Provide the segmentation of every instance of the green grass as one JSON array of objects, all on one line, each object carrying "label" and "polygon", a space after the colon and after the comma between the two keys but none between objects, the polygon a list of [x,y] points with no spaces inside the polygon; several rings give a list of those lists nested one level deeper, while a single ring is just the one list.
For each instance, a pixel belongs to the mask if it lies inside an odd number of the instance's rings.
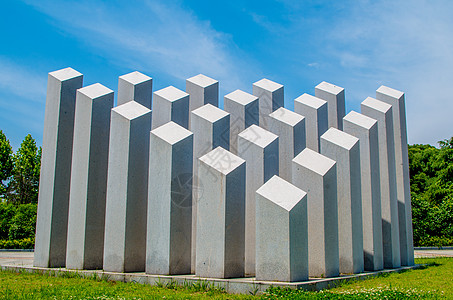
[{"label": "green grass", "polygon": [[350,282],[334,289],[317,293],[274,288],[269,290],[266,294],[257,297],[250,295],[231,295],[204,282],[195,285],[189,284],[178,286],[174,283],[162,284],[155,286],[108,281],[107,278],[83,278],[74,272],[63,277],[56,277],[22,272],[0,271],[0,299],[209,299],[275,299],[279,298],[294,299],[428,299],[453,299],[453,258],[430,258],[428,259],[417,259],[416,263],[430,265],[421,269],[383,275],[367,280]]}]

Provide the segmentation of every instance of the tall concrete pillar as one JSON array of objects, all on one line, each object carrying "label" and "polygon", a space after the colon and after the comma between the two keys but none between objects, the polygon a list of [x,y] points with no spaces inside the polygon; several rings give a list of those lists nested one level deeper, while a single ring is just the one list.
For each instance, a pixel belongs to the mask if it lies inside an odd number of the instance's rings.
[{"label": "tall concrete pillar", "polygon": [[332,127],[321,136],[321,154],[336,161],[337,181],[338,214],[339,240],[339,269],[340,273],[361,273],[364,269],[362,217],[360,150],[359,142],[358,138]]},{"label": "tall concrete pillar", "polygon": [[151,109],[152,105],[152,78],[146,75],[136,71],[120,76],[118,82],[118,95],[117,104],[118,106],[132,100],[137,102],[142,105],[150,109]]},{"label": "tall concrete pillar", "polygon": [[48,74],[48,78],[43,140],[41,166],[38,201],[38,207],[34,259],[34,267],[64,267],[66,258],[67,231],[71,166],[72,156],[76,90],[82,87],[83,75],[72,68],[66,68]]},{"label": "tall concrete pillar", "polygon": [[191,116],[190,112],[204,105],[209,104],[218,107],[219,105],[218,101],[219,95],[219,82],[213,79],[202,74],[186,79],[186,92],[190,95],[189,106],[189,127],[191,123]]},{"label": "tall concrete pillar", "polygon": [[109,151],[106,210],[103,269],[112,272],[140,272],[145,271],[145,260],[147,205],[148,183],[149,141],[149,133],[151,129],[151,111],[133,100],[112,109],[111,116]]},{"label": "tall concrete pillar", "polygon": [[360,150],[361,184],[362,200],[363,247],[364,249],[364,269],[368,271],[375,271],[383,269],[383,252],[382,229],[381,204],[380,187],[379,153],[379,149],[377,121],[359,113],[353,111],[344,117],[343,122],[343,131],[359,138]]},{"label": "tall concrete pillar", "polygon": [[197,203],[198,208],[196,262],[196,275],[202,277],[220,278],[243,277],[244,271],[245,193],[245,180],[246,174],[245,161],[221,147],[218,147],[200,158],[199,171],[199,179],[204,185],[203,193]]},{"label": "tall concrete pillar", "polygon": [[274,82],[267,79],[261,79],[253,84],[253,94],[259,98],[259,126],[265,129],[269,128],[268,127],[268,118],[269,114],[281,107],[284,107],[284,89],[283,85]]},{"label": "tall concrete pillar", "polygon": [[414,265],[413,235],[412,224],[411,201],[408,153],[406,120],[405,103],[405,97],[404,93],[382,85],[376,92],[376,99],[392,105],[394,131],[395,133],[395,153],[397,185],[398,210],[400,231],[401,263],[404,266],[410,266]]},{"label": "tall concrete pillar", "polygon": [[230,114],[230,150],[233,154],[237,154],[238,140],[238,134],[247,128],[254,124],[258,126],[259,120],[259,105],[258,98],[248,93],[244,92],[240,90],[237,90],[229,94],[224,97],[224,110]]},{"label": "tall concrete pillar", "polygon": [[395,159],[394,134],[392,109],[391,105],[381,101],[369,97],[361,103],[361,113],[378,121],[379,158],[380,166],[381,205],[383,238],[384,264],[384,268],[396,268],[401,267],[398,211],[397,190]]},{"label": "tall concrete pillar", "polygon": [[98,83],[77,90],[74,127],[74,131],[71,178],[67,241],[66,268],[73,269],[102,269],[103,264],[104,232],[108,161],[110,121],[114,98],[113,91]]},{"label": "tall concrete pillar", "polygon": [[246,161],[246,202],[245,215],[246,219],[245,228],[245,275],[255,275],[255,255],[256,251],[255,242],[256,224],[255,220],[256,210],[255,204],[256,192],[259,188],[273,176],[278,175],[279,169],[279,141],[278,136],[256,125],[252,125],[238,135],[238,156]]},{"label": "tall concrete pillar", "polygon": [[151,131],[150,136],[150,146],[147,226],[146,259],[146,272],[150,274],[168,275],[173,274],[190,274],[191,270],[192,193],[192,182],[193,162],[192,158],[193,150],[193,134],[189,131],[174,122],[169,122]]},{"label": "tall concrete pillar", "polygon": [[315,96],[323,100],[327,101],[328,111],[328,128],[333,127],[342,130],[343,128],[343,118],[345,115],[345,95],[344,88],[328,83],[323,81],[315,87]]},{"label": "tall concrete pillar", "polygon": [[307,208],[307,193],[298,188],[277,176],[274,176],[256,191],[256,280],[275,281],[303,281],[308,280],[308,245]]},{"label": "tall concrete pillar", "polygon": [[292,178],[292,159],[299,154],[302,150],[306,148],[306,138],[305,119],[304,117],[285,108],[281,107],[269,115],[269,126],[268,130],[279,136],[279,176],[285,180],[291,182]]},{"label": "tall concrete pillar", "polygon": [[305,117],[306,137],[306,144],[307,148],[311,149],[319,153],[320,136],[327,131],[328,127],[328,109],[327,102],[321,99],[308,94],[304,94],[294,100],[294,111],[299,114]]},{"label": "tall concrete pillar", "polygon": [[337,200],[337,185],[336,162],[310,149],[307,148],[293,159],[293,184],[297,187],[307,192],[308,238],[309,273],[310,277],[333,277],[339,275],[338,211]]},{"label": "tall concrete pillar", "polygon": [[163,89],[154,92],[154,97],[152,125],[152,130],[168,122],[172,121],[187,129],[189,120],[189,94],[186,93],[172,86],[170,86]]}]

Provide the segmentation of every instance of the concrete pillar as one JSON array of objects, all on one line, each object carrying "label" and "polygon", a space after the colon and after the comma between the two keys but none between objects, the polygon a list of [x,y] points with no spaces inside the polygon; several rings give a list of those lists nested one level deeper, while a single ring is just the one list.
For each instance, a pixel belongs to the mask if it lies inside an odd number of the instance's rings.
[{"label": "concrete pillar", "polygon": [[342,130],[343,128],[343,118],[345,115],[345,95],[344,88],[328,83],[323,81],[315,87],[315,96],[323,100],[327,101],[328,111],[328,128],[333,127]]},{"label": "concrete pillar", "polygon": [[252,125],[238,135],[238,156],[246,161],[246,202],[245,215],[246,219],[245,228],[245,275],[255,275],[255,255],[256,251],[255,244],[256,223],[255,220],[256,210],[255,205],[256,191],[267,181],[274,175],[278,175],[279,169],[279,143],[278,136],[256,125]]},{"label": "concrete pillar", "polygon": [[172,86],[154,92],[153,116],[152,121],[152,130],[168,122],[172,121],[187,129],[189,120],[189,94],[186,93]]},{"label": "concrete pillar", "polygon": [[66,268],[73,269],[102,269],[103,264],[104,232],[109,144],[109,138],[111,111],[114,101],[113,91],[98,83],[77,90],[74,127],[74,132],[71,177],[67,241]]},{"label": "concrete pillar", "polygon": [[413,235],[412,224],[411,201],[408,153],[405,102],[405,97],[404,93],[382,85],[376,92],[376,99],[392,105],[394,131],[395,133],[395,152],[397,187],[398,208],[400,235],[401,264],[404,266],[410,266],[414,265]]},{"label": "concrete pillar", "polygon": [[190,112],[206,104],[210,104],[217,107],[219,106],[218,100],[219,96],[219,82],[211,78],[201,74],[199,74],[186,80],[186,92],[190,95],[189,106],[189,127],[191,123],[191,116]]},{"label": "concrete pillar", "polygon": [[306,137],[306,144],[307,148],[311,149],[319,153],[320,136],[327,131],[328,127],[328,111],[327,102],[321,99],[308,94],[304,94],[294,100],[294,111],[299,114],[305,117]]},{"label": "concrete pillar", "polygon": [[245,161],[219,146],[218,147],[200,158],[199,171],[199,179],[204,185],[203,193],[197,203],[198,209],[197,234],[196,261],[196,275],[202,277],[221,278],[244,277],[244,243],[245,221],[245,178],[246,174]]},{"label": "concrete pillar", "polygon": [[364,269],[368,271],[375,271],[383,269],[383,252],[382,229],[380,186],[379,150],[377,121],[359,113],[353,111],[344,117],[343,122],[343,131],[359,138],[360,150],[361,184],[362,200],[363,247],[364,249]]},{"label": "concrete pillar", "polygon": [[292,159],[299,154],[302,150],[306,148],[306,138],[305,119],[304,117],[285,108],[281,107],[269,115],[269,126],[268,130],[279,136],[279,176],[286,181],[292,181]]},{"label": "concrete pillar", "polygon": [[141,272],[145,270],[146,223],[148,183],[149,141],[149,136],[151,121],[151,111],[133,100],[112,109],[110,133],[107,190],[103,270],[113,272]]},{"label": "concrete pillar", "polygon": [[192,273],[195,272],[196,239],[197,229],[197,202],[202,195],[204,188],[204,182],[198,182],[198,159],[215,148],[219,146],[229,150],[229,143],[230,135],[229,133],[230,115],[226,112],[210,104],[207,104],[191,112],[191,130],[194,134],[193,163],[194,177],[193,175],[192,218]]},{"label": "concrete pillar", "polygon": [[150,109],[151,109],[152,105],[152,78],[146,75],[136,71],[120,76],[118,82],[118,95],[117,104],[118,106],[132,100],[137,102],[142,105]]},{"label": "concrete pillar", "polygon": [[392,112],[392,107],[384,102],[369,97],[361,103],[361,113],[378,121],[379,158],[380,168],[381,204],[383,239],[384,263],[384,268],[397,268],[401,266],[400,255],[399,222],[398,220],[397,189],[395,159],[394,134]]},{"label": "concrete pillar", "polygon": [[337,180],[336,173],[336,162],[310,149],[307,148],[293,159],[293,184],[299,188],[307,192],[308,235],[309,277],[333,277],[339,275],[339,255],[338,232]]},{"label": "concrete pillar", "polygon": [[150,144],[148,202],[146,256],[146,273],[163,275],[178,274],[191,274],[191,244],[192,210],[192,174],[193,134],[174,122],[169,122],[151,131],[150,136]]},{"label": "concrete pillar", "polygon": [[267,79],[261,79],[253,84],[253,94],[259,98],[259,126],[265,129],[269,128],[268,127],[268,118],[269,114],[281,107],[284,107],[284,89],[283,85],[274,82]]},{"label": "concrete pillar", "polygon": [[303,281],[308,280],[308,245],[307,208],[307,193],[298,188],[277,176],[274,176],[256,191],[256,280],[275,281]]},{"label": "concrete pillar", "polygon": [[34,266],[39,267],[64,267],[66,258],[68,215],[70,181],[72,154],[76,90],[82,87],[83,75],[71,68],[66,68],[48,74],[48,78],[43,140],[41,166],[38,201],[38,208],[35,243]]},{"label": "concrete pillar", "polygon": [[238,140],[238,134],[253,124],[258,125],[259,121],[259,105],[258,98],[248,93],[244,92],[240,90],[237,90],[229,94],[224,97],[224,110],[230,114],[230,150],[233,154],[237,154]]},{"label": "concrete pillar", "polygon": [[339,240],[339,268],[340,273],[361,273],[364,269],[362,218],[360,151],[359,141],[358,138],[332,127],[321,136],[321,154],[336,161],[337,181],[338,214]]}]

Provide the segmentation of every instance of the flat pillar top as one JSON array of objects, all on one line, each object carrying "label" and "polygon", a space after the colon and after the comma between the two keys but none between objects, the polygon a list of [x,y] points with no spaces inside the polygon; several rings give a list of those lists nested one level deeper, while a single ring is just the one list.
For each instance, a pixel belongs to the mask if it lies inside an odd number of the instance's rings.
[{"label": "flat pillar top", "polygon": [[378,88],[376,92],[388,95],[394,98],[399,99],[404,96],[404,92],[399,91],[389,87],[382,85],[382,86]]},{"label": "flat pillar top", "polygon": [[292,208],[303,198],[307,195],[307,193],[288,182],[276,175],[275,175],[270,179],[257,190],[256,193],[269,200],[281,207],[287,211],[291,211]]},{"label": "flat pillar top", "polygon": [[340,87],[330,83],[323,81],[314,88],[319,89],[328,92],[332,94],[337,95],[343,91],[344,91],[344,88]]},{"label": "flat pillar top", "polygon": [[174,87],[175,86],[170,86],[165,88],[164,88],[154,92],[154,94],[163,98],[171,102],[177,101],[178,100],[190,95],[181,90]]},{"label": "flat pillar top", "polygon": [[361,104],[368,107],[383,113],[387,113],[391,108],[391,105],[388,104],[382,101],[369,97],[367,97]]},{"label": "flat pillar top", "polygon": [[75,77],[84,76],[81,73],[69,67],[60,70],[54,71],[49,73],[49,75],[61,81],[64,81]]},{"label": "flat pillar top", "polygon": [[241,132],[238,136],[252,143],[257,145],[262,148],[264,148],[273,142],[277,139],[278,139],[278,136],[269,131],[266,130],[256,125],[251,125],[251,126]]},{"label": "flat pillar top", "polygon": [[264,78],[254,83],[253,84],[253,85],[269,91],[273,92],[281,88],[283,88],[283,85],[277,83],[267,79]]},{"label": "flat pillar top", "polygon": [[118,106],[112,109],[112,111],[114,111],[129,120],[133,120],[134,119],[142,116],[152,111],[135,101],[130,101],[126,103]]},{"label": "flat pillar top", "polygon": [[193,133],[183,127],[172,121],[169,122],[164,124],[151,131],[152,134],[172,145],[192,135],[193,135]]},{"label": "flat pillar top", "polygon": [[293,126],[297,125],[299,123],[303,120],[305,119],[305,117],[299,114],[289,110],[283,107],[281,107],[270,114],[269,115],[270,117],[288,125]]},{"label": "flat pillar top", "polygon": [[229,174],[230,172],[234,170],[241,165],[245,164],[245,160],[239,157],[219,146],[198,159],[202,162],[225,175]]},{"label": "flat pillar top", "polygon": [[221,109],[217,107],[210,104],[206,104],[192,111],[192,114],[194,114],[213,123],[229,115],[230,114]]},{"label": "flat pillar top", "polygon": [[326,140],[339,146],[345,149],[350,150],[359,142],[359,139],[349,134],[337,129],[333,127],[330,127],[321,137],[321,138]]},{"label": "flat pillar top", "polygon": [[78,89],[77,91],[92,99],[94,99],[105,95],[113,92],[114,91],[110,89],[99,83],[97,83]]},{"label": "flat pillar top", "polygon": [[119,78],[131,83],[132,84],[136,85],[146,81],[152,80],[152,78],[144,74],[137,71],[136,71],[120,76]]},{"label": "flat pillar top", "polygon": [[319,109],[321,106],[326,105],[327,102],[317,97],[305,93],[294,100],[296,101],[294,102],[298,102],[300,103],[316,109]]},{"label": "flat pillar top", "polygon": [[352,123],[356,124],[361,127],[368,129],[371,129],[378,122],[374,119],[354,111],[352,111],[346,115],[343,119]]},{"label": "flat pillar top", "polygon": [[224,96],[224,97],[229,99],[240,104],[245,106],[252,102],[257,100],[259,98],[255,96],[238,89]]},{"label": "flat pillar top", "polygon": [[336,163],[335,161],[308,148],[305,148],[302,152],[293,159],[293,162],[306,167],[317,173],[321,175],[325,175]]},{"label": "flat pillar top", "polygon": [[204,88],[215,84],[219,82],[218,81],[202,74],[200,74],[185,80]]}]

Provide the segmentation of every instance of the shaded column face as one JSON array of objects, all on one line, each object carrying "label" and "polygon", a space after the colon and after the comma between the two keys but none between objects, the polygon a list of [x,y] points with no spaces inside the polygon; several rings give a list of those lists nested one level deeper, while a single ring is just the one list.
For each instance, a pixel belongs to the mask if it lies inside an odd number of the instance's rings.
[{"label": "shaded column face", "polygon": [[156,129],[158,127],[163,125],[168,122],[172,121],[183,127],[187,129],[189,125],[189,94],[186,93],[172,86],[170,86],[163,89],[154,92],[154,104],[153,108],[152,129]]},{"label": "shaded column face", "polygon": [[136,71],[120,76],[118,82],[118,93],[117,106],[121,105],[129,101],[134,101],[150,109],[151,109],[152,105],[152,78],[146,75]]},{"label": "shaded column face", "polygon": [[191,116],[190,112],[204,105],[209,104],[218,107],[219,105],[218,101],[219,97],[219,82],[216,80],[202,74],[200,74],[186,80],[186,93],[190,94],[189,107],[189,130],[190,128],[191,120]]},{"label": "shaded column face", "polygon": [[259,98],[259,126],[265,129],[269,128],[268,127],[268,118],[269,114],[279,108],[284,106],[284,89],[283,85],[274,82],[267,79],[262,79],[253,84],[253,94]]},{"label": "shaded column face", "polygon": [[328,109],[328,128],[333,127],[342,130],[343,128],[343,124],[342,120],[345,115],[345,95],[344,88],[335,85],[327,82],[323,82],[315,87],[315,96],[323,100],[327,101]]}]

